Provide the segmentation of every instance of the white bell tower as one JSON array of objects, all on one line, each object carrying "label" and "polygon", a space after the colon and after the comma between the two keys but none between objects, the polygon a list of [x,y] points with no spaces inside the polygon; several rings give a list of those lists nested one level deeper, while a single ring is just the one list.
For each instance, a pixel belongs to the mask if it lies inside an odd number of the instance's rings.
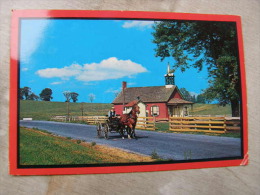
[{"label": "white bell tower", "polygon": [[170,88],[174,87],[175,83],[174,78],[175,77],[173,73],[175,72],[172,70],[170,70],[170,65],[168,62],[167,70],[167,74],[165,74],[165,86],[166,88]]}]

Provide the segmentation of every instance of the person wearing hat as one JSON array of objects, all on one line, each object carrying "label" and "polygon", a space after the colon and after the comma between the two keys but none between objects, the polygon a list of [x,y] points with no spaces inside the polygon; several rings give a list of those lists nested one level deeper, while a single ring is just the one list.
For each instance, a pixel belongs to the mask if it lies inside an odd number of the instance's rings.
[{"label": "person wearing hat", "polygon": [[109,110],[108,115],[109,119],[113,118],[117,115],[116,114],[114,107],[112,107],[110,111]]}]

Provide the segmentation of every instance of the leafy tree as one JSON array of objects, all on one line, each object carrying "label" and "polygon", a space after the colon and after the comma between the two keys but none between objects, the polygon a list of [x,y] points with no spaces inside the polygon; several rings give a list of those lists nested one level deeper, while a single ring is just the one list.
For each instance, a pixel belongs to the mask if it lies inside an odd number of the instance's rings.
[{"label": "leafy tree", "polygon": [[23,92],[23,88],[20,88],[19,91],[19,100],[24,100],[24,96],[23,98],[24,95]]},{"label": "leafy tree", "polygon": [[29,87],[24,87],[23,89],[23,93],[25,97],[25,100],[28,100],[29,95],[32,93],[31,90],[31,88]]},{"label": "leafy tree", "polygon": [[39,96],[38,96],[32,92],[30,87],[22,87],[24,88],[20,88],[19,91],[19,99],[22,100],[39,100]]},{"label": "leafy tree", "polygon": [[70,102],[71,98],[71,92],[69,91],[64,91],[63,94],[64,95],[66,99],[65,102]]},{"label": "leafy tree", "polygon": [[205,96],[210,100],[217,99],[221,105],[231,104],[232,112],[232,116],[239,116],[239,105],[241,92],[240,91],[240,83],[238,61],[238,50],[236,28],[236,24],[233,22],[223,22],[201,21],[197,22],[191,21],[164,21],[162,22],[157,22],[154,26],[155,31],[153,34],[154,38],[153,42],[157,45],[156,52],[156,56],[161,58],[163,60],[168,57],[172,57],[176,62],[173,68],[180,68],[182,72],[187,68],[193,67],[201,71],[203,67],[207,67],[209,74],[209,88],[205,90]]},{"label": "leafy tree", "polygon": [[[220,105],[224,106],[227,104],[231,103],[232,112],[232,116],[239,116],[239,110],[240,92],[239,94],[240,88],[240,81],[238,68],[237,64],[237,60],[235,57],[229,56],[223,56],[225,57],[221,57],[217,60],[217,64],[219,65],[217,70],[210,70],[210,72],[213,76],[210,78],[209,83],[210,84],[209,88],[204,91],[205,98],[208,100],[218,100]],[[226,64],[230,64],[227,67]]]},{"label": "leafy tree", "polygon": [[197,97],[196,103],[204,103],[205,105],[206,101],[206,98],[204,94],[199,94]]},{"label": "leafy tree", "polygon": [[75,104],[75,101],[76,103],[78,99],[76,98],[80,95],[79,94],[75,92],[71,92],[71,98]]},{"label": "leafy tree", "polygon": [[191,97],[191,102],[195,102],[194,103],[196,102],[196,97],[197,96],[193,95]]},{"label": "leafy tree", "polygon": [[28,100],[32,100],[37,101],[41,98],[40,97],[33,93],[32,93],[28,96]]},{"label": "leafy tree", "polygon": [[22,87],[24,88],[20,88],[19,93],[20,100],[24,100],[22,99],[28,100],[28,98],[32,92],[31,93],[31,88],[29,87]]},{"label": "leafy tree", "polygon": [[91,103],[93,102],[96,96],[92,93],[90,94],[89,95],[89,99]]},{"label": "leafy tree", "polygon": [[185,88],[180,88],[180,91],[184,99],[188,101],[193,101],[193,99],[190,93],[189,94],[189,90],[188,92]]},{"label": "leafy tree", "polygon": [[49,100],[53,99],[52,94],[52,90],[49,88],[45,88],[45,90],[44,88],[40,94],[39,94],[41,99],[44,101],[51,101]]}]

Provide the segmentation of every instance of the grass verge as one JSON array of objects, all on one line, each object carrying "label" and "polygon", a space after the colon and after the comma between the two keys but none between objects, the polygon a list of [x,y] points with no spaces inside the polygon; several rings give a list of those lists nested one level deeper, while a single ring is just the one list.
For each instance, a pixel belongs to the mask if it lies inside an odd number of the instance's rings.
[{"label": "grass verge", "polygon": [[148,157],[126,152],[122,150],[114,148],[107,147],[91,143],[87,143],[81,140],[77,140],[69,139],[62,137],[52,135],[43,131],[21,127],[20,130],[20,165],[55,165],[78,164],[84,164],[107,163],[121,163],[144,162],[151,162],[155,160],[150,157]]}]

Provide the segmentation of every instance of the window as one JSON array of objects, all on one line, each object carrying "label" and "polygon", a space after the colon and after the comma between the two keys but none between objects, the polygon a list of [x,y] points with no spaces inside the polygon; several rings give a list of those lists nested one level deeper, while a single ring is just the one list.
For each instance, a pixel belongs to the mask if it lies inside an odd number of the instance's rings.
[{"label": "window", "polygon": [[151,107],[151,115],[154,116],[158,116],[159,114],[159,106],[155,105]]}]

